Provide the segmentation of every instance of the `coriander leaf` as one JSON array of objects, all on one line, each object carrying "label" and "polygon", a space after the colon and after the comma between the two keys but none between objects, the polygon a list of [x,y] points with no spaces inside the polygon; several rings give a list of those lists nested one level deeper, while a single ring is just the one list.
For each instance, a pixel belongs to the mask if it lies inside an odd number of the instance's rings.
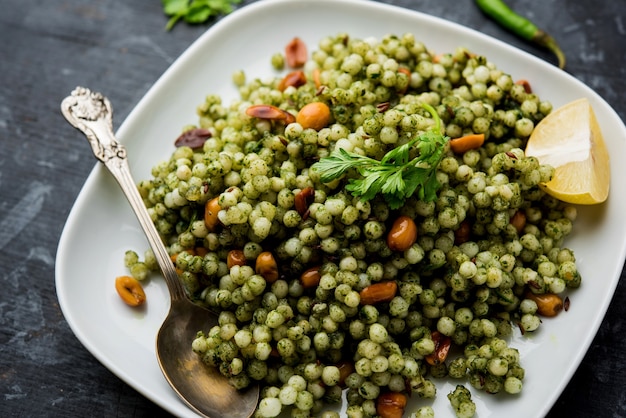
[{"label": "coriander leaf", "polygon": [[391,150],[384,155],[380,162],[382,164],[390,164],[403,165],[407,163],[409,159],[410,150],[413,145],[419,138],[413,140],[396,148]]},{"label": "coriander leaf", "polygon": [[187,23],[196,24],[201,23],[207,20],[212,14],[212,10],[203,4],[199,4],[199,2],[194,2],[189,8],[187,13],[184,18]]},{"label": "coriander leaf", "polygon": [[196,24],[205,22],[212,16],[220,14],[227,14],[233,11],[232,5],[240,3],[241,0],[162,0],[163,10],[166,15],[170,17],[166,25],[166,30],[170,30],[181,18],[190,24]]},{"label": "coriander leaf", "polygon": [[404,180],[406,184],[406,188],[405,192],[407,196],[412,196],[417,189],[424,186],[423,179],[428,175],[428,169],[420,167],[413,166],[406,170],[404,176]]},{"label": "coriander leaf", "polygon": [[417,142],[416,147],[419,151],[421,156],[426,156],[431,155],[435,152],[436,146],[436,142],[429,133],[427,133],[420,136],[420,141]]},{"label": "coriander leaf", "polygon": [[325,183],[327,183],[339,178],[349,170],[353,168],[359,169],[368,165],[378,164],[378,161],[358,154],[349,152],[343,149],[336,149],[329,156],[321,159],[310,167],[315,172],[320,173],[320,180]]},{"label": "coriander leaf", "polygon": [[329,156],[321,159],[311,166],[311,170],[320,174],[320,180],[325,183],[330,182],[342,176],[345,172],[354,167],[354,164],[350,157],[341,153],[334,152]]},{"label": "coriander leaf", "polygon": [[403,177],[405,173],[402,171],[397,171],[388,176],[386,181],[380,190],[385,194],[404,194],[406,189],[406,184]]},{"label": "coriander leaf", "polygon": [[170,16],[179,14],[180,13],[185,13],[187,9],[189,4],[189,0],[162,0],[163,8],[165,14]]},{"label": "coriander leaf", "polygon": [[437,197],[436,193],[440,186],[440,184],[436,176],[436,172],[432,171],[423,184],[422,188],[420,189],[421,199],[427,201],[434,201]]},{"label": "coriander leaf", "polygon": [[241,0],[205,0],[207,6],[215,11],[223,14],[227,14],[233,11],[232,4],[237,4],[241,2]]},{"label": "coriander leaf", "polygon": [[175,15],[169,19],[166,25],[166,30],[170,30],[180,19],[183,15]]},{"label": "coriander leaf", "polygon": [[[435,126],[429,131],[422,134],[408,142],[387,152],[380,161],[341,149],[333,151],[330,156],[323,158],[312,166],[312,170],[319,173],[321,181],[325,183],[339,178],[351,169],[355,169],[360,174],[361,178],[350,178],[345,189],[365,201],[373,199],[376,195],[381,194],[391,209],[396,209],[402,206],[406,200],[416,193],[421,200],[430,201],[437,199],[437,192],[441,186],[437,179],[436,170],[444,155],[445,146],[449,138],[441,133],[441,120],[433,107],[423,103],[424,108],[430,113],[435,122]],[[410,155],[413,148],[418,151],[418,155],[409,161]]]},{"label": "coriander leaf", "polygon": [[381,176],[368,176],[361,179],[351,179],[346,187],[347,190],[352,192],[353,195],[362,197],[365,200],[370,200],[374,198],[380,191],[386,180]]},{"label": "coriander leaf", "polygon": [[397,197],[393,195],[384,195],[385,199],[390,208],[390,209],[395,210],[400,208],[404,205],[405,201],[405,199],[400,197]]}]

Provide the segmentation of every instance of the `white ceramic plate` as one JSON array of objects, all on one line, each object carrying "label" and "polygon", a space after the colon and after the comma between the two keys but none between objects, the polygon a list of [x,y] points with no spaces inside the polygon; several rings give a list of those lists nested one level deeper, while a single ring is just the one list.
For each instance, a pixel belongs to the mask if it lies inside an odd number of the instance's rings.
[{"label": "white ceramic plate", "polygon": [[[452,52],[458,45],[485,56],[515,77],[529,79],[536,93],[556,107],[581,97],[587,97],[595,109],[611,155],[626,155],[626,129],[617,115],[600,96],[573,77],[553,66],[489,37],[447,21],[399,8],[361,0],[277,0],[254,3],[224,18],[193,44],[154,85],[118,130],[118,137],[126,145],[135,180],[149,178],[152,165],[169,157],[176,137],[183,125],[196,122],[195,109],[209,92],[219,94],[228,102],[237,95],[230,78],[233,70],[244,69],[249,77],[272,74],[270,55],[281,50],[292,37],[299,36],[313,49],[321,37],[344,32],[360,38],[412,32],[431,49],[438,52]],[[146,286],[148,303],[144,309],[130,309],[121,302],[114,289],[113,278],[125,271],[122,258],[126,249],[134,249],[142,254],[148,246],[133,214],[114,180],[102,166],[96,165],[73,207],[62,235],[57,253],[56,284],[60,306],[72,330],[88,350],[111,371],[151,400],[177,416],[195,416],[176,396],[162,376],[154,354],[156,332],[168,309],[170,299],[161,280],[151,280]],[[613,192],[605,205],[580,208],[574,234],[566,242],[575,251],[583,279],[582,288],[570,295],[571,308],[553,320],[545,320],[539,332],[512,342],[521,352],[523,364],[527,371],[523,393],[517,397],[496,397],[473,391],[479,417],[539,417],[547,413],[566,385],[582,359],[598,329],[617,285],[624,261],[626,228],[623,216],[626,211],[626,194]],[[442,382],[433,405],[438,414],[449,414],[447,396],[453,384]],[[614,161],[611,168],[612,179],[626,178],[626,165]]]}]

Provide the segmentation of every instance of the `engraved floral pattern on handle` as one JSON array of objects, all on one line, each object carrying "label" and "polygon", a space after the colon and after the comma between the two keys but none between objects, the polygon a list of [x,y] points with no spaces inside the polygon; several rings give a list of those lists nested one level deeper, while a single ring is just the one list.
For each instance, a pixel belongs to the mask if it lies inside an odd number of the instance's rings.
[{"label": "engraved floral pattern on handle", "polygon": [[66,119],[76,128],[83,132],[86,136],[92,148],[94,154],[101,162],[106,163],[113,158],[126,159],[126,150],[115,138],[112,131],[112,108],[109,100],[100,93],[92,91],[83,87],[78,87],[72,91],[70,96],[66,97],[61,104],[61,110]]},{"label": "engraved floral pattern on handle", "polygon": [[181,300],[186,298],[185,290],[178,277],[177,273],[167,250],[164,246],[160,236],[153,223],[140,194],[132,177],[124,146],[117,141],[112,130],[112,107],[108,99],[100,93],[95,92],[83,87],[78,87],[61,102],[61,111],[70,124],[84,134],[88,140],[97,159],[101,161],[117,181],[133,209],[142,227],[158,261],[169,289],[172,300]]}]

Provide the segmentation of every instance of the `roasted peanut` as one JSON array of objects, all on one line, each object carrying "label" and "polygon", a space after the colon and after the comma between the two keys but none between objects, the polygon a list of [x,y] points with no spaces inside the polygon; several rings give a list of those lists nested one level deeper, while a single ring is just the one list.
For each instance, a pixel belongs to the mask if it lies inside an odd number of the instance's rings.
[{"label": "roasted peanut", "polygon": [[395,220],[387,236],[387,244],[389,248],[395,251],[404,251],[411,247],[415,242],[417,238],[417,227],[414,221],[409,216],[402,215]]},{"label": "roasted peanut", "polygon": [[285,55],[286,61],[288,66],[292,68],[297,68],[301,67],[305,64],[308,57],[308,53],[306,45],[300,38],[295,37],[285,46]]},{"label": "roasted peanut", "polygon": [[373,284],[364,288],[364,289],[360,291],[360,303],[363,305],[370,305],[378,303],[387,302],[391,301],[396,295],[398,287],[396,281],[387,281]]},{"label": "roasted peanut", "polygon": [[407,397],[405,394],[398,392],[388,392],[382,394],[377,398],[376,411],[381,418],[402,418],[407,404]]},{"label": "roasted peanut", "polygon": [[120,276],[116,278],[115,285],[116,290],[120,297],[127,305],[135,307],[143,304],[146,300],[146,295],[139,281],[130,276]]},{"label": "roasted peanut", "polygon": [[319,284],[321,276],[319,271],[319,267],[312,267],[302,273],[300,279],[301,284],[305,288],[314,288]]},{"label": "roasted peanut", "polygon": [[322,102],[312,102],[301,108],[296,117],[296,122],[300,124],[305,129],[311,128],[318,131],[325,127],[330,123],[331,117],[331,112],[329,106]]},{"label": "roasted peanut", "polygon": [[193,149],[198,149],[202,148],[207,139],[212,136],[211,132],[207,129],[201,128],[194,128],[196,129],[191,129],[184,132],[175,140],[175,147],[187,146]]},{"label": "roasted peanut", "polygon": [[527,94],[531,94],[532,92],[532,88],[528,80],[524,79],[520,79],[515,82],[515,84],[520,85],[524,86],[524,90]]},{"label": "roasted peanut", "polygon": [[485,138],[485,134],[470,134],[464,136],[449,140],[450,149],[455,153],[458,154],[466,153],[465,152],[470,150],[479,148],[483,145]]},{"label": "roasted peanut", "polygon": [[310,204],[314,201],[315,191],[312,187],[306,187],[296,194],[294,202],[295,208],[298,213],[304,218],[306,213],[307,214]]},{"label": "roasted peanut", "polygon": [[[170,259],[175,263],[180,253],[170,254]],[[193,249],[188,249],[184,251],[192,255],[195,255],[195,253]]]},{"label": "roasted peanut", "polygon": [[234,266],[237,265],[242,266],[246,264],[246,259],[243,251],[241,250],[230,250],[227,255],[227,265],[229,269]]},{"label": "roasted peanut", "polygon": [[322,86],[321,79],[321,70],[317,67],[313,69],[312,74],[313,81],[315,85],[316,89],[318,89]]},{"label": "roasted peanut", "polygon": [[206,226],[209,231],[214,231],[216,227],[219,223],[218,214],[221,208],[218,202],[219,197],[215,197],[207,202],[205,205],[204,217],[204,221]]},{"label": "roasted peanut", "polygon": [[283,91],[288,87],[292,86],[296,88],[303,85],[307,82],[306,76],[304,72],[299,70],[288,73],[282,80],[281,80],[277,87],[278,90]]},{"label": "roasted peanut", "polygon": [[518,233],[518,234],[522,232],[523,231],[526,224],[526,216],[524,212],[520,210],[519,210],[515,212],[515,214],[511,217],[510,222],[510,224],[515,228]]},{"label": "roasted peanut", "polygon": [[391,106],[390,102],[386,101],[387,102],[383,102],[376,105],[376,110],[380,113],[382,113],[388,110]]},{"label": "roasted peanut", "polygon": [[525,294],[526,298],[533,300],[537,305],[537,314],[547,317],[553,317],[563,310],[564,306],[563,300],[559,295],[552,293],[536,294],[530,291]]},{"label": "roasted peanut", "polygon": [[272,283],[276,281],[279,276],[278,267],[275,259],[272,253],[268,251],[260,253],[257,257],[255,268],[256,273],[264,277],[268,283]]},{"label": "roasted peanut", "polygon": [[340,376],[338,385],[339,385],[344,388],[346,378],[355,371],[354,363],[352,362],[345,361],[335,365],[339,368]]},{"label": "roasted peanut", "polygon": [[460,224],[458,229],[454,232],[455,240],[455,245],[459,245],[469,241],[471,234],[471,226],[468,221],[464,220]]},{"label": "roasted peanut", "polygon": [[[196,247],[194,248],[190,248],[183,250],[187,253],[191,255],[203,257],[208,253],[207,249],[203,247]],[[175,253],[177,254],[172,254],[170,257],[173,262],[175,263],[177,258],[180,253]]]},{"label": "roasted peanut", "polygon": [[449,352],[451,345],[451,338],[437,331],[433,331],[431,334],[432,339],[435,344],[435,348],[434,352],[424,357],[430,365],[436,365],[440,364],[445,361]]},{"label": "roasted peanut", "polygon": [[249,116],[267,120],[276,121],[281,121],[288,124],[295,122],[295,118],[292,114],[287,111],[272,105],[262,104],[250,106],[246,110],[246,114]]}]

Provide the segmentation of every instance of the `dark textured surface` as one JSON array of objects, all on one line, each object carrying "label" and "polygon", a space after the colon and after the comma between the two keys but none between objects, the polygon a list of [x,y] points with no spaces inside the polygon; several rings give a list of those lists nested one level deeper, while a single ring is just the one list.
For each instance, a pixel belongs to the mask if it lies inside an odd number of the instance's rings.
[{"label": "dark textured surface", "polygon": [[[106,93],[116,108],[116,128],[160,75],[209,25],[191,27],[180,23],[172,32],[163,31],[166,20],[159,0],[45,0],[0,0],[0,389],[0,417],[84,417],[150,417],[169,416],[102,366],[75,338],[64,319],[57,302],[54,285],[54,266],[58,239],[73,202],[94,163],[89,149],[64,139],[72,130],[59,113],[59,103],[78,84]],[[626,116],[626,48],[626,6],[623,1],[509,0],[509,4],[555,35],[568,55],[567,71],[597,91],[615,108],[623,120]],[[554,417],[626,417],[626,331],[624,321],[626,314],[626,282],[622,280],[602,325],[586,357],[549,416]],[[551,55],[516,38],[485,18],[470,0],[392,0],[387,3],[427,12],[474,28],[552,61]]]}]

